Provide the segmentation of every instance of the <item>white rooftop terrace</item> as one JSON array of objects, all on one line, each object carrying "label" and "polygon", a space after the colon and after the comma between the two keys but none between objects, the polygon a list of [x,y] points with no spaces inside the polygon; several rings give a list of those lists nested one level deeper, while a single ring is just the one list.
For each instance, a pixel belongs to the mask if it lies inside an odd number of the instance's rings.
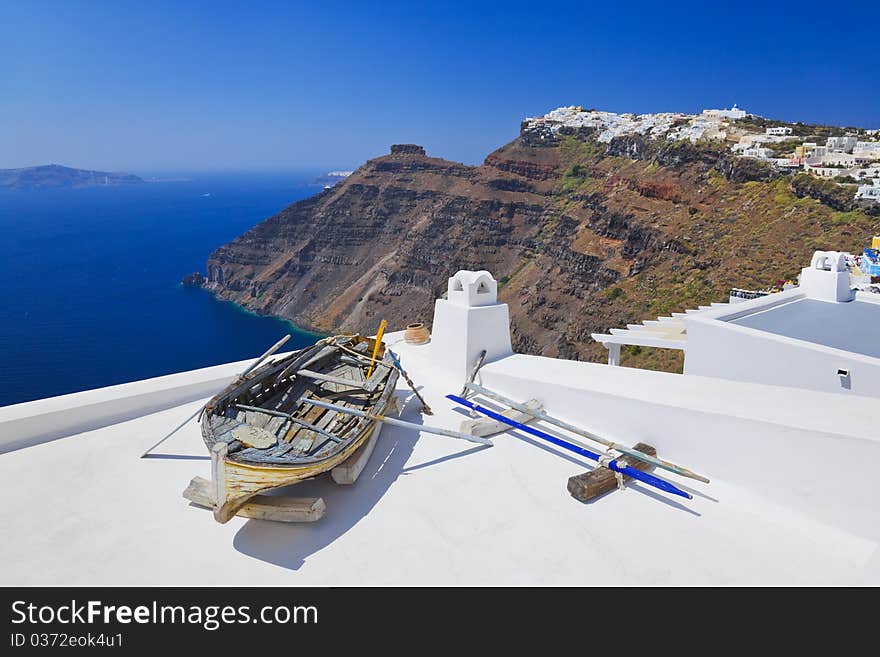
[{"label": "white rooftop terrace", "polygon": [[327,475],[294,487],[289,494],[324,497],[328,508],[323,520],[309,524],[288,524],[238,518],[220,526],[207,510],[192,506],[180,496],[192,476],[210,477],[210,462],[196,423],[192,421],[159,448],[156,458],[140,459],[140,454],[200,406],[248,363],[236,363],[3,408],[0,417],[0,469],[6,500],[0,513],[5,540],[0,543],[0,584],[328,585],[401,584],[880,584],[880,512],[874,482],[880,457],[876,399],[515,354],[504,331],[508,311],[479,275],[461,279],[448,300],[438,300],[430,344],[409,346],[398,332],[387,336],[436,414],[423,419],[417,402],[401,382],[402,419],[453,428],[466,418],[444,395],[459,392],[467,366],[482,348],[489,353],[478,377],[484,385],[516,399],[541,398],[548,412],[629,445],[641,440],[655,446],[661,457],[677,461],[713,479],[708,486],[669,476],[694,494],[694,500],[671,498],[635,483],[584,505],[567,494],[566,479],[595,465],[515,431],[495,436],[492,449],[386,425],[366,468],[355,486],[337,487]]},{"label": "white rooftop terrace", "polygon": [[635,345],[682,350],[685,354],[684,373],[844,394],[880,397],[880,342],[877,338],[880,325],[880,295],[856,289],[847,261],[852,257],[847,253],[816,251],[809,266],[802,269],[798,285],[779,292],[745,300],[731,297],[737,303],[717,303],[628,326],[624,329],[610,329],[608,334],[594,333],[592,337],[609,348],[609,364],[619,364],[622,345]]},{"label": "white rooftop terrace", "polygon": [[880,303],[860,301],[839,306],[832,302],[802,297],[791,301],[731,319],[731,323],[838,349],[854,352],[880,359]]}]

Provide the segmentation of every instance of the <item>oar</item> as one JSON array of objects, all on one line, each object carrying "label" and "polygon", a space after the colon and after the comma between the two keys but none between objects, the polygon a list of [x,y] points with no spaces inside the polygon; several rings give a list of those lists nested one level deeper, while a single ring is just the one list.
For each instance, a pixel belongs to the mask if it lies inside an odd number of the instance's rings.
[{"label": "oar", "polygon": [[423,411],[426,415],[433,415],[433,412],[416,388],[413,382],[407,373],[403,368],[397,356],[388,348],[388,353],[393,363],[405,380],[422,405]]},{"label": "oar", "polygon": [[[287,334],[262,355],[250,366],[235,378],[234,383],[241,380],[267,358],[273,354],[291,338],[291,334]],[[142,454],[140,458],[144,458],[148,456],[150,452],[168,439],[189,422],[203,411],[205,407],[201,406],[197,410],[174,429]]]},{"label": "oar", "polygon": [[291,338],[291,334],[287,334],[277,342],[254,362],[254,363],[238,376],[238,379],[242,379],[266,359],[273,354]]},{"label": "oar", "polygon": [[642,461],[686,477],[706,483],[711,481],[707,478],[679,465],[613,442],[546,414],[542,412],[538,412],[479,385],[470,382],[465,385],[465,388],[509,406],[521,412],[529,414],[536,418],[572,432],[601,444],[608,448],[616,450]]},{"label": "oar", "polygon": [[422,425],[363,411],[303,397],[297,403],[320,407],[353,416],[361,417],[391,425],[464,440],[484,445],[493,446],[491,440],[476,436],[442,428]]},{"label": "oar", "polygon": [[577,454],[598,462],[613,471],[630,477],[660,490],[692,500],[692,495],[680,489],[673,484],[662,479],[636,469],[631,466],[620,463],[615,459],[607,461],[599,454],[551,435],[537,429],[515,421],[480,405],[471,402],[459,396],[448,394],[447,398],[484,415]]},{"label": "oar", "polygon": [[381,343],[383,335],[387,325],[387,320],[382,319],[376,334],[375,341],[370,364],[366,376],[368,380],[374,367]]},{"label": "oar", "polygon": [[468,386],[468,385],[473,383],[479,370],[482,366],[484,360],[487,354],[487,350],[483,349],[478,356],[476,364],[472,371],[471,375],[463,387],[460,396],[465,398]]}]

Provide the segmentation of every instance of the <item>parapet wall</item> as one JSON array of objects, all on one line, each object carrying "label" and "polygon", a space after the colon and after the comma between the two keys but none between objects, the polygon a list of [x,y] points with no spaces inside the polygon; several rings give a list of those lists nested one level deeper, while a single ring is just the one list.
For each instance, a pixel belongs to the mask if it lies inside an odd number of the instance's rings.
[{"label": "parapet wall", "polygon": [[244,370],[253,361],[247,360],[86,391],[23,403],[0,408],[0,454],[114,424],[214,395],[222,389],[237,374]]}]

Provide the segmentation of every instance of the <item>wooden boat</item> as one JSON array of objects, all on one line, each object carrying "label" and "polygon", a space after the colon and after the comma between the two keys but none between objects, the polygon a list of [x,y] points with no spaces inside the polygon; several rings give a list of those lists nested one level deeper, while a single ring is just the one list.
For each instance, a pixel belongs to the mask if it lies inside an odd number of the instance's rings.
[{"label": "wooden boat", "polygon": [[230,519],[257,494],[314,477],[335,467],[350,457],[381,425],[371,418],[358,417],[300,402],[301,399],[313,399],[382,416],[391,400],[399,374],[381,342],[377,350],[374,340],[356,335],[327,337],[314,345],[262,365],[235,381],[208,402],[202,415],[201,426],[203,438],[212,455],[212,478],[215,519],[222,523]]}]

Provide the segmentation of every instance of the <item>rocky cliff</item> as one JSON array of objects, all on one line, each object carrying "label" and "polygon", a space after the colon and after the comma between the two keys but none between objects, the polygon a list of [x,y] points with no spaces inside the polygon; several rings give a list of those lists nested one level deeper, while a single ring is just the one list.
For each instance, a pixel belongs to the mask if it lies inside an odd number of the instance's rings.
[{"label": "rocky cliff", "polygon": [[[602,144],[589,128],[551,132],[524,124],[518,138],[489,155],[481,166],[474,167],[427,156],[421,146],[393,145],[390,154],[368,161],[339,185],[292,205],[211,254],[205,287],[254,311],[280,316],[315,330],[373,330],[383,317],[395,328],[416,320],[431,321],[433,300],[444,292],[447,277],[459,269],[488,269],[500,280],[500,298],[511,305],[514,345],[518,351],[579,359],[604,360],[605,350],[589,338],[591,333],[712,301],[725,300],[730,287],[759,288],[796,275],[815,248],[858,250],[880,227],[880,220],[859,209],[841,208],[755,161],[732,160],[722,144],[659,141],[642,135],[622,136]],[[675,370],[680,354],[633,348],[623,353],[623,363]]]}]

